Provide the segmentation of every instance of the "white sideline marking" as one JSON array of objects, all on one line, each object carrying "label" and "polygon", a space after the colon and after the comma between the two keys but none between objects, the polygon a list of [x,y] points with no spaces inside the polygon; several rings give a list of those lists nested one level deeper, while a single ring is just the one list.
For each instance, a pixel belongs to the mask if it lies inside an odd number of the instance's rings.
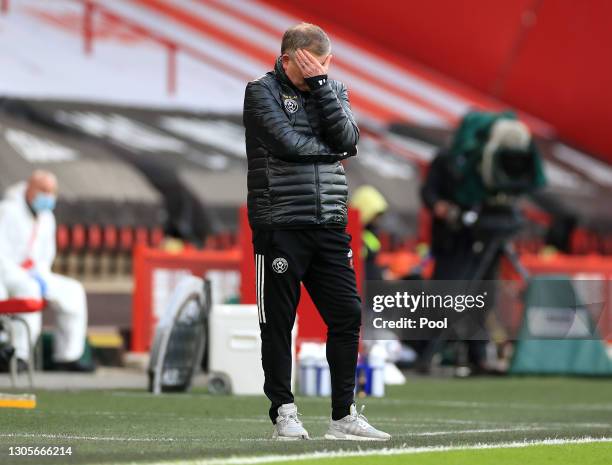
[{"label": "white sideline marking", "polygon": [[451,435],[472,434],[495,433],[509,432],[526,431],[542,431],[556,429],[556,428],[533,426],[515,426],[511,428],[490,428],[458,430],[438,431],[399,434],[402,436],[410,436],[425,437]]},{"label": "white sideline marking", "polygon": [[[381,417],[374,420],[375,424],[388,425],[398,425],[416,427],[434,427],[438,425],[469,425],[485,427],[508,426],[508,421],[484,420],[473,420],[449,418],[433,418],[429,419],[421,418]],[[50,409],[43,413],[60,414],[66,416],[76,416],[81,417],[85,415],[100,417],[104,416],[110,418],[133,418],[145,416],[166,418],[170,417],[174,420],[188,421],[195,418],[170,412],[125,412],[93,410],[89,411],[70,412]],[[555,422],[542,421],[538,422],[521,422],[511,423],[512,427],[520,429],[529,428],[544,428],[551,429],[571,427],[590,428],[612,428],[612,423],[596,422]],[[269,418],[253,416],[253,417],[225,417],[222,422],[239,423],[255,423],[270,424]],[[311,415],[303,415],[303,422],[329,422],[329,416]],[[218,422],[220,418],[197,418],[197,422]],[[437,432],[431,434],[443,434]]]},{"label": "white sideline marking", "polygon": [[87,436],[64,434],[25,433],[1,433],[0,437],[11,438],[23,438],[46,439],[78,440],[100,441],[123,442],[186,442],[190,440],[187,438],[176,438],[160,437],[138,438],[112,437]]},{"label": "white sideline marking", "polygon": [[[409,426],[430,427],[437,425],[472,425],[487,426],[508,425],[509,421],[477,420],[471,420],[447,418],[431,419],[410,419],[395,417],[381,417],[375,419],[373,423],[380,424],[396,424]],[[552,422],[542,421],[540,422],[524,422],[510,423],[515,428],[523,429],[528,428],[541,428],[545,427],[550,428],[576,427],[593,428],[612,428],[612,423],[596,422]],[[270,423],[270,420],[266,418],[226,418],[222,421],[237,422],[242,423],[247,422]],[[305,423],[317,421],[329,421],[329,416],[314,416],[304,415],[302,418]],[[219,421],[215,418],[210,421]]]},{"label": "white sideline marking", "polygon": [[[430,431],[410,433],[397,433],[393,435],[394,438],[403,437],[427,437],[453,435],[473,434],[494,433],[499,433],[523,431],[546,431],[555,430],[556,428],[521,425],[510,428],[471,429],[467,430]],[[241,438],[240,442],[276,442],[276,439],[268,438]],[[311,438],[311,440],[326,440],[323,438]]]},{"label": "white sideline marking", "polygon": [[[574,404],[546,405],[541,404],[513,402],[508,403],[461,401],[429,400],[397,399],[381,398],[374,401],[372,405],[380,404],[413,405],[425,405],[448,408],[489,408],[508,407],[525,409],[548,410],[562,410],[591,411],[612,410],[612,403]],[[317,398],[312,398],[306,397],[298,399],[299,403],[306,403],[312,400],[320,400]]]},{"label": "white sideline marking", "polygon": [[[106,436],[94,436],[67,434],[28,433],[0,433],[0,437],[5,438],[23,438],[46,439],[75,440],[110,442],[164,442],[171,443],[176,442],[180,443],[193,442],[206,442],[207,438],[163,437],[145,437],[137,438]],[[523,431],[552,431],[558,429],[554,427],[526,425],[515,425],[510,428],[489,428],[458,430],[436,431],[425,431],[410,433],[404,433],[394,434],[394,438],[403,437],[428,437],[454,435],[496,433],[501,433]],[[277,442],[277,440],[269,438],[240,438],[239,442]],[[312,438],[312,440],[317,440],[322,441],[324,438]],[[220,441],[217,437],[214,441]],[[612,437],[608,440],[612,441]]]},{"label": "white sideline marking", "polygon": [[439,452],[444,452],[466,450],[503,449],[521,448],[537,446],[597,443],[612,443],[612,437],[594,438],[590,437],[567,439],[549,439],[529,441],[520,441],[492,444],[482,444],[455,446],[409,447],[345,451],[341,450],[335,451],[325,451],[293,455],[277,455],[223,458],[213,459],[154,462],[147,462],[146,465],[173,465],[177,464],[186,465],[254,465],[290,461],[298,461],[315,459],[372,456],[382,456]]},{"label": "white sideline marking", "polygon": [[[513,403],[501,402],[497,403],[493,402],[451,401],[441,400],[421,400],[381,398],[374,401],[372,405],[381,404],[418,405],[429,405],[439,407],[470,408],[488,408],[509,407],[522,409],[551,410],[560,410],[593,411],[608,410],[612,411],[612,403],[572,404],[546,405],[541,404],[512,402]],[[176,399],[172,393],[163,393],[156,396],[150,393],[146,392],[115,391],[108,393],[112,396],[127,397],[145,397],[159,399],[166,397]],[[299,397],[297,403],[301,404],[310,403],[328,403],[328,399],[324,397]],[[214,399],[215,396],[205,393],[185,393],[180,395],[182,399],[192,398],[205,399]]]}]

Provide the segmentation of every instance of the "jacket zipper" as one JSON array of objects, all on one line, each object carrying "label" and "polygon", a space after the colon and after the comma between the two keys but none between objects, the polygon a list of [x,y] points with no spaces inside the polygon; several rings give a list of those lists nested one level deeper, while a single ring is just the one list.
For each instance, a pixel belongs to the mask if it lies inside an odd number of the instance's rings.
[{"label": "jacket zipper", "polygon": [[[319,224],[320,222],[320,212],[321,208],[320,201],[320,197],[319,174],[319,169],[318,162],[315,162],[315,174],[316,196],[315,210],[316,216],[316,223]],[[302,94],[298,93],[298,97],[306,115],[306,118],[308,122],[308,115],[306,109],[306,100]]]},{"label": "jacket zipper", "polygon": [[320,212],[321,208],[320,201],[320,197],[319,176],[319,167],[318,162],[315,162],[315,174],[316,196],[316,220],[317,224],[320,223]]}]

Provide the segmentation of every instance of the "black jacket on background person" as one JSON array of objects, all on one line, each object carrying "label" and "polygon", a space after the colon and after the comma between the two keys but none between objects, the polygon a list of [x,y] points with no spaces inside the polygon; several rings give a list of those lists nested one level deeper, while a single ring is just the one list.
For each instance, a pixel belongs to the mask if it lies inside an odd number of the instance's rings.
[{"label": "black jacket on background person", "polygon": [[329,79],[319,81],[319,86],[309,92],[302,92],[293,85],[285,73],[279,57],[274,69],[258,79],[248,83],[245,93],[243,118],[246,131],[246,147],[248,162],[248,212],[250,225],[254,229],[283,229],[321,227],[345,228],[347,220],[347,182],[341,160],[356,154],[359,131],[351,111],[346,88],[341,82]]},{"label": "black jacket on background person", "polygon": [[431,248],[434,257],[443,255],[456,253],[458,249],[472,248],[473,236],[467,228],[452,228],[447,221],[437,218],[433,213],[435,203],[440,200],[455,203],[454,197],[454,191],[457,187],[455,176],[449,168],[449,160],[450,154],[441,150],[431,162],[426,179],[421,190],[421,196],[424,204],[432,213]]}]

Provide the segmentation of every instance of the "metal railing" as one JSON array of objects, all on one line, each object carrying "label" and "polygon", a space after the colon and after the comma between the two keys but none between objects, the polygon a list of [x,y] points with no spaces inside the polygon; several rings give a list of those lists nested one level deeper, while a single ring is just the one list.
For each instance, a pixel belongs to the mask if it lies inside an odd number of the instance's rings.
[{"label": "metal railing", "polygon": [[[177,92],[178,80],[177,54],[181,52],[197,61],[214,67],[226,73],[245,81],[253,78],[237,68],[227,64],[204,52],[184,43],[179,42],[138,23],[134,20],[126,17],[93,0],[73,0],[83,5],[83,12],[81,33],[83,41],[83,50],[86,55],[94,55],[94,43],[96,38],[94,22],[97,16],[107,19],[123,26],[135,33],[156,43],[164,49],[167,55],[166,64],[166,90],[169,95],[173,95]],[[10,7],[10,0],[0,0],[0,13],[8,15]]]},{"label": "metal railing", "polygon": [[181,52],[202,63],[212,65],[216,68],[246,81],[253,78],[238,69],[226,64],[207,54],[186,44],[181,43],[139,24],[135,21],[120,14],[92,0],[77,0],[84,4],[82,30],[84,52],[88,55],[92,55],[95,37],[94,23],[95,15],[99,15],[109,20],[120,24],[128,28],[132,31],[155,42],[165,49],[167,53],[166,68],[166,88],[169,95],[175,94],[177,89],[177,53]]}]

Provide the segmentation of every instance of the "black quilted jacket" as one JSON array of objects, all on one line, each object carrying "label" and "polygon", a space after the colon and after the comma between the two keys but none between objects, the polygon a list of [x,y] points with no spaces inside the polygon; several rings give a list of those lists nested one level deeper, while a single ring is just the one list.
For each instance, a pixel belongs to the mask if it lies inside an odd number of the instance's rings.
[{"label": "black quilted jacket", "polygon": [[347,216],[347,182],[341,160],[356,154],[359,131],[351,111],[345,86],[341,82],[329,80],[322,87],[310,92],[300,92],[288,79],[278,58],[274,70],[247,84],[245,95],[243,118],[246,131],[246,149],[248,160],[248,210],[250,226],[254,229],[280,229],[314,227],[342,228],[346,226]]}]

